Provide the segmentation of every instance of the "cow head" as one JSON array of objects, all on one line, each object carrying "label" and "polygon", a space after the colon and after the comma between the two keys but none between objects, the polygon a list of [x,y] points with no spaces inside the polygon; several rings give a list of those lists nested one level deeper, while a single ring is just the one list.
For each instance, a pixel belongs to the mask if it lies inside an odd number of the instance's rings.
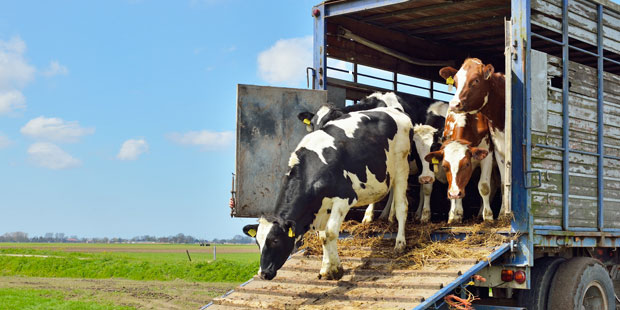
[{"label": "cow head", "polygon": [[329,105],[322,105],[316,113],[316,114],[306,111],[302,112],[297,115],[298,119],[303,122],[306,126],[307,131],[310,132],[320,129],[328,122],[332,120],[336,119],[343,115],[342,111],[335,109]]},{"label": "cow head", "polygon": [[425,156],[425,161],[432,162],[434,158],[436,161],[440,162],[446,174],[446,177],[449,185],[448,194],[448,199],[460,199],[465,197],[465,188],[469,181],[472,175],[473,169],[472,159],[480,161],[488,155],[488,150],[469,146],[467,142],[458,140],[449,142],[438,151],[432,152]]},{"label": "cow head", "polygon": [[[431,126],[418,124],[414,126],[414,133],[413,137],[415,144],[416,150],[420,158],[425,158],[432,150],[434,143],[434,137],[437,129]],[[422,172],[418,178],[420,184],[429,184],[435,182],[435,175],[429,166],[429,164],[432,165],[433,164],[422,163]]]},{"label": "cow head", "polygon": [[258,224],[248,225],[243,228],[245,234],[255,238],[261,253],[259,274],[262,279],[270,280],[274,278],[277,272],[283,265],[295,247],[295,231],[294,222],[290,221],[270,221],[263,217],[261,217]]},{"label": "cow head", "polygon": [[494,72],[494,67],[490,64],[484,65],[479,59],[473,58],[467,58],[458,71],[451,67],[445,67],[441,69],[439,73],[443,78],[448,80],[451,76],[454,81],[456,87],[456,92],[450,102],[450,109],[456,112],[467,112],[478,111],[484,107],[488,101],[489,94],[491,89],[491,81],[490,79]]}]

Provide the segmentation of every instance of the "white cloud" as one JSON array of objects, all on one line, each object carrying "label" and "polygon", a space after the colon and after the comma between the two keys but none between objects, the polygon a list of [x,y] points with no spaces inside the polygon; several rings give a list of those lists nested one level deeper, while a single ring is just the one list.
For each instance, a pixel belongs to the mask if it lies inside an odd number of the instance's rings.
[{"label": "white cloud", "polygon": [[25,102],[25,98],[22,93],[18,90],[10,90],[6,91],[0,90],[0,115],[8,114],[18,109],[24,109],[26,106]]},{"label": "white cloud", "polygon": [[67,75],[68,73],[68,68],[57,61],[53,60],[55,61],[51,61],[49,67],[44,71],[41,74],[45,76],[50,77],[58,75]]},{"label": "white cloud", "polygon": [[4,114],[8,114],[16,109],[25,108],[25,97],[21,94],[21,89],[25,87],[34,78],[35,68],[28,63],[24,56],[26,49],[26,44],[20,37],[14,37],[7,41],[0,40],[0,115]]},{"label": "white cloud", "polygon": [[95,129],[93,128],[87,128],[81,127],[77,121],[65,121],[59,118],[47,118],[43,116],[40,116],[29,121],[25,126],[21,128],[21,133],[36,139],[60,142],[77,142],[83,136],[94,133]]},{"label": "white cloud", "polygon": [[24,54],[26,50],[26,43],[18,37],[14,37],[7,41],[0,40],[0,89],[6,90],[16,88],[22,88],[33,79],[35,71],[34,67],[28,64],[24,58]]},{"label": "white cloud", "polygon": [[0,149],[5,148],[9,146],[13,143],[7,136],[2,133],[0,133]]},{"label": "white cloud", "polygon": [[300,38],[284,39],[279,40],[272,46],[258,55],[258,73],[261,78],[270,83],[280,83],[292,86],[300,85],[306,78],[306,68],[312,65],[312,50],[313,44],[312,35]]},{"label": "white cloud", "polygon": [[140,155],[148,151],[149,147],[146,141],[143,139],[135,140],[137,139],[129,139],[123,143],[119,152],[117,155],[117,159],[122,160],[137,160]]},{"label": "white cloud", "polygon": [[57,170],[67,169],[77,167],[81,165],[81,161],[73,157],[56,145],[48,142],[39,142],[33,144],[28,148],[27,152],[30,156],[30,160],[37,165],[48,169]]},{"label": "white cloud", "polygon": [[191,131],[184,133],[171,133],[167,135],[168,139],[178,144],[183,145],[199,146],[203,150],[217,150],[229,147],[232,143],[234,137],[234,133],[230,131],[216,132],[205,130],[200,131]]}]

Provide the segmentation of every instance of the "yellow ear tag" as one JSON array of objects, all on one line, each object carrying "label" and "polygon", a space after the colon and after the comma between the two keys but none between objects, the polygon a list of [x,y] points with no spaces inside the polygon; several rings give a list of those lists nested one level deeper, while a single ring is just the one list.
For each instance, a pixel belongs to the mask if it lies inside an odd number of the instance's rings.
[{"label": "yellow ear tag", "polygon": [[452,91],[452,88],[455,82],[452,76],[451,76],[446,79],[446,83],[449,85],[448,90],[448,91]]},{"label": "yellow ear tag", "polygon": [[250,229],[249,231],[248,229],[248,233],[251,237],[255,237],[257,233],[255,229]]},{"label": "yellow ear tag", "polygon": [[295,237],[295,233],[293,232],[292,228],[289,228],[288,235],[291,239],[292,238]]},{"label": "yellow ear tag", "polygon": [[303,122],[304,124],[309,125],[311,124],[311,121],[308,119],[304,119]]},{"label": "yellow ear tag", "polygon": [[437,158],[432,158],[432,164],[436,165],[440,163],[439,162]]},{"label": "yellow ear tag", "polygon": [[433,170],[436,173],[440,172],[439,171],[438,166],[439,162],[436,158],[432,158]]}]

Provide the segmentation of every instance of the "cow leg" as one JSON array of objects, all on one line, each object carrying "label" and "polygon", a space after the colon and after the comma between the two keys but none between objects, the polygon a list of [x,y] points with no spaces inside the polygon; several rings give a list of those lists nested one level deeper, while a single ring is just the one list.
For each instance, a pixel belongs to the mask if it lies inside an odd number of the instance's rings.
[{"label": "cow leg", "polygon": [[487,156],[480,162],[481,172],[480,179],[478,185],[478,189],[483,201],[482,208],[482,216],[485,221],[493,221],[493,214],[492,210],[490,206],[490,196],[491,190],[490,186],[492,170],[493,166],[493,156]]},{"label": "cow leg", "polygon": [[362,221],[363,224],[370,223],[373,221],[374,211],[374,203],[367,206],[364,216],[364,217]]},{"label": "cow leg", "polygon": [[422,187],[420,187],[419,199],[419,203],[415,214],[415,219],[419,221],[421,220],[423,205],[424,207],[424,201],[426,197],[424,196],[424,192]]},{"label": "cow leg", "polygon": [[495,158],[499,169],[500,175],[502,195],[502,202],[499,215],[501,217],[506,215],[506,207],[509,202],[507,195],[509,194],[505,189],[505,159],[503,155],[498,152],[494,152]]},{"label": "cow leg", "polygon": [[462,223],[463,214],[462,199],[450,199],[451,206],[449,214],[448,224],[458,223]]},{"label": "cow leg", "polygon": [[337,246],[337,240],[339,235],[340,227],[351,206],[348,202],[348,199],[332,198],[333,203],[331,213],[324,231],[319,232],[319,237],[323,244],[323,256],[322,267],[319,275],[319,279],[336,280],[340,279],[343,275],[344,272],[339,260]]},{"label": "cow leg", "polygon": [[387,219],[391,222],[393,222],[393,213],[392,209],[393,197],[393,192],[394,191],[390,190],[387,202],[379,218],[381,220],[385,220]]},{"label": "cow leg", "polygon": [[406,194],[408,183],[409,165],[406,158],[396,165],[396,172],[393,181],[394,182],[392,190],[394,194],[394,204],[392,208],[398,222],[398,231],[396,239],[395,250],[397,252],[403,252],[406,246],[405,227],[407,215],[408,205]]},{"label": "cow leg", "polygon": [[431,215],[430,206],[430,199],[433,188],[433,183],[428,183],[430,184],[423,184],[421,187],[421,198],[423,197],[424,198],[422,211],[421,212],[420,222],[423,223],[428,223],[430,220]]}]

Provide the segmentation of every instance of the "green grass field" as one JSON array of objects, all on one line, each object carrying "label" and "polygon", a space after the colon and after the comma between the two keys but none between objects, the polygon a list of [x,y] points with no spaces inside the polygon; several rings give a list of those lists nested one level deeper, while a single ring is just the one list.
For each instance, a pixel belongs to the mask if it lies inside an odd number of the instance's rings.
[{"label": "green grass field", "polygon": [[[255,246],[225,246],[218,246],[217,260],[213,261],[212,248],[194,245],[136,244],[60,244],[0,243],[0,276],[66,277],[77,278],[120,278],[136,280],[155,280],[166,281],[178,279],[190,281],[215,282],[242,282],[253,276],[258,268],[259,254]],[[189,250],[192,261],[189,261],[185,250]]]},{"label": "green grass field", "polygon": [[101,303],[92,301],[76,300],[67,300],[66,294],[60,291],[36,289],[17,289],[10,288],[6,289],[0,289],[0,309],[7,310],[46,310],[50,309],[61,310],[126,310],[135,308],[124,306],[118,306],[111,303]]},{"label": "green grass field", "polygon": [[[217,245],[217,260],[213,261],[213,248],[180,244],[69,244],[47,243],[0,243],[0,309],[135,309],[180,309],[197,308],[255,275],[259,265],[259,253],[256,245]],[[189,261],[186,251],[190,253],[191,261]]]}]

